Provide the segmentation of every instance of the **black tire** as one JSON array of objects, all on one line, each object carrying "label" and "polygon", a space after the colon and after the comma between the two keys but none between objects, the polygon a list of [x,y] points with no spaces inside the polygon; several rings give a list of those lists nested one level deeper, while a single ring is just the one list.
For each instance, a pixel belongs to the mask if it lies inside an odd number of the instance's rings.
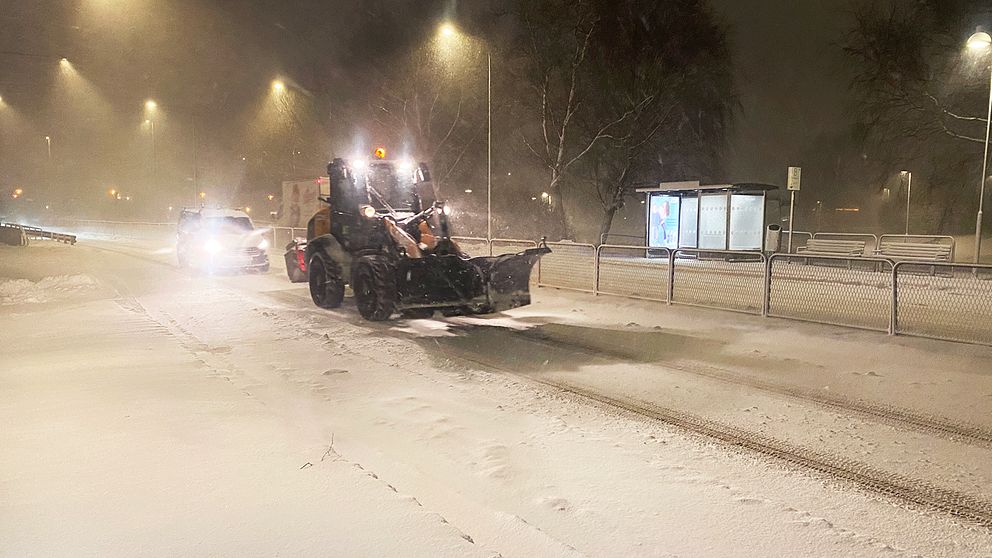
[{"label": "black tire", "polygon": [[435,311],[431,308],[416,308],[414,309],[409,309],[401,311],[401,316],[405,319],[428,319],[432,317]]},{"label": "black tire", "polygon": [[357,260],[353,274],[353,281],[352,286],[356,299],[359,312],[362,317],[370,321],[385,321],[395,312],[397,301],[397,290],[394,269],[385,258],[378,256],[363,256]]},{"label": "black tire", "polygon": [[472,313],[468,307],[462,306],[457,307],[447,307],[440,310],[441,314],[446,317],[452,317],[468,315]]},{"label": "black tire", "polygon": [[317,252],[311,259],[308,266],[309,286],[311,297],[315,305],[321,308],[330,309],[340,307],[344,297],[344,282],[340,275],[340,268],[333,260]]}]

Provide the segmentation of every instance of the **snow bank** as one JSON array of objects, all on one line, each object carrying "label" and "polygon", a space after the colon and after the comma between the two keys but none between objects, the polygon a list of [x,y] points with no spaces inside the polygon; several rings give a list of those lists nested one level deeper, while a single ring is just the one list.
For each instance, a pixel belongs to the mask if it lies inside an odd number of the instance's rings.
[{"label": "snow bank", "polygon": [[36,282],[24,279],[6,279],[0,278],[0,305],[22,304],[29,303],[42,303],[62,298],[69,294],[96,288],[97,284],[95,279],[87,275],[78,274],[76,275],[63,275],[46,277]]}]

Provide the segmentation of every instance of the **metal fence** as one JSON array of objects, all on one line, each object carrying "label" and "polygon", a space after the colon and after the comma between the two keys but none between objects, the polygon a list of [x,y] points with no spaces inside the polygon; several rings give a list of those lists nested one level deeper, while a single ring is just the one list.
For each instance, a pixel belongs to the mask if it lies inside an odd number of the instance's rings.
[{"label": "metal fence", "polygon": [[490,255],[490,243],[486,238],[472,237],[451,237],[461,250],[470,256],[483,256]]},{"label": "metal fence", "polygon": [[762,314],[764,304],[766,260],[763,254],[754,252],[684,249],[678,249],[672,253],[669,272],[670,302],[750,313]]},{"label": "metal fence", "polygon": [[538,285],[541,286],[589,292],[595,292],[596,258],[597,251],[595,245],[569,242],[546,243],[552,252],[542,257],[538,269]]},{"label": "metal fence", "polygon": [[594,292],[598,294],[614,295],[640,299],[659,301],[668,301],[668,282],[669,276],[670,250],[663,248],[651,248],[643,246],[609,245],[600,245],[596,251],[595,275],[596,281]]},{"label": "metal fence", "polygon": [[[947,340],[992,345],[992,266],[935,262],[903,261],[897,263],[885,258],[782,254],[764,255],[757,252],[656,248],[618,244],[595,245],[567,242],[547,243],[553,252],[542,257],[537,269],[538,286],[712,308]],[[175,234],[174,223],[124,223],[104,221],[63,221],[56,224],[80,231],[134,238]],[[455,237],[462,250],[473,256],[514,253],[539,244],[532,240]],[[274,226],[266,233],[277,250],[305,230]],[[879,239],[873,235],[847,235],[840,233],[822,233],[828,237],[860,237],[877,244]]]},{"label": "metal fence", "polygon": [[535,241],[515,239],[492,239],[490,243],[490,252],[492,256],[517,253],[527,249],[537,247],[538,243]]},{"label": "metal fence", "polygon": [[766,315],[808,321],[883,331],[889,331],[892,303],[892,262],[878,258],[852,258],[829,256],[808,257],[776,254],[769,257]]},{"label": "metal fence", "polygon": [[893,271],[892,298],[893,302],[892,333],[912,335],[949,340],[992,345],[992,266],[967,264],[923,264],[905,261],[895,264]]}]

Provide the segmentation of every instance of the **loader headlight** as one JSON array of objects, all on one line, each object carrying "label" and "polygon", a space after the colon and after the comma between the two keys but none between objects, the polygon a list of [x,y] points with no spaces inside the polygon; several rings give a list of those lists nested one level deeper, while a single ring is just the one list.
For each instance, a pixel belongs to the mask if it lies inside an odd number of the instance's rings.
[{"label": "loader headlight", "polygon": [[442,211],[445,216],[449,216],[451,215],[453,211],[450,205],[444,205]]},{"label": "loader headlight", "polygon": [[375,208],[369,205],[364,205],[360,207],[360,211],[363,216],[367,218],[371,218],[375,217],[376,213]]},{"label": "loader headlight", "polygon": [[215,254],[219,253],[222,249],[221,243],[215,238],[210,238],[204,243],[203,247],[204,251],[210,254]]},{"label": "loader headlight", "polygon": [[269,243],[267,239],[263,238],[260,241],[257,246],[260,250],[267,250],[269,247]]}]

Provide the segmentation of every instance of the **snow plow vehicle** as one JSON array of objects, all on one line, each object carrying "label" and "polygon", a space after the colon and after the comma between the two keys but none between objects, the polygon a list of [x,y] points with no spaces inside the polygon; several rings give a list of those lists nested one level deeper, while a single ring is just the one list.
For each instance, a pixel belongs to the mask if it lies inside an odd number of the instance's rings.
[{"label": "snow plow vehicle", "polygon": [[[320,308],[336,308],[342,304],[346,285],[350,283],[360,315],[369,321],[384,321],[397,313],[407,318],[428,318],[437,310],[445,316],[492,313],[530,304],[529,281],[532,268],[550,249],[544,245],[515,254],[492,257],[468,257],[452,239],[449,222],[450,206],[435,199],[427,164],[385,160],[385,150],[380,148],[373,159],[347,161],[335,158],[328,166],[329,190],[320,192],[320,200],[327,204],[308,221],[306,243],[296,242],[288,247],[286,258],[290,278],[295,274],[290,265],[297,265],[306,275],[312,300]],[[303,250],[302,257],[290,254]]]}]

